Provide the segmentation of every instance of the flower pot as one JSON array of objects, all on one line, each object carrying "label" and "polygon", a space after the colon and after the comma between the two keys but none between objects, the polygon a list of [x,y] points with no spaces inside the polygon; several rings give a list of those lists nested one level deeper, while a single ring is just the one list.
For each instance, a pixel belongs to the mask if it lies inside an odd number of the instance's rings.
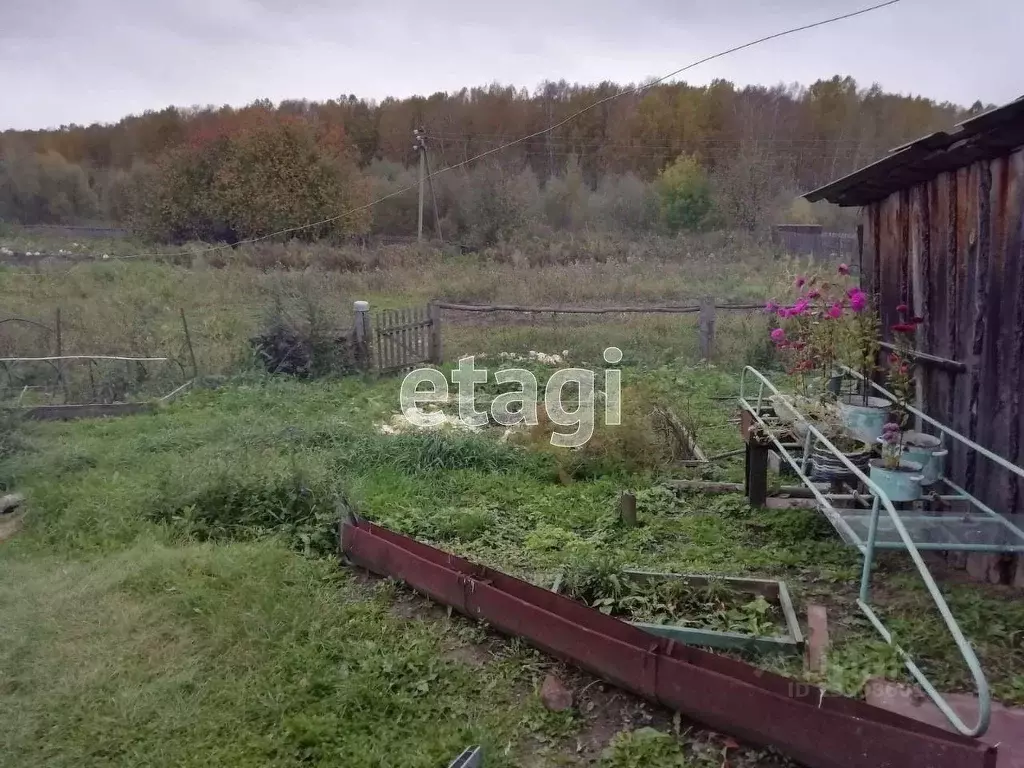
[{"label": "flower pot", "polygon": [[918,500],[921,496],[921,485],[923,478],[921,464],[902,459],[898,468],[887,468],[882,459],[871,459],[870,464],[870,478],[892,502],[902,502]]},{"label": "flower pot", "polygon": [[929,434],[913,431],[908,431],[903,434],[902,458],[922,465],[923,485],[932,485],[943,475],[945,460],[948,455],[948,451],[942,448],[941,439]]},{"label": "flower pot", "polygon": [[854,394],[842,397],[839,403],[839,408],[843,424],[851,436],[871,445],[882,435],[883,427],[887,420],[890,406],[889,401],[882,398],[868,397],[866,406],[863,396]]},{"label": "flower pot", "polygon": [[948,455],[948,450],[944,449],[934,450],[905,445],[902,454],[903,458],[911,462],[921,464],[923,477],[921,484],[925,486],[935,484],[944,473],[945,460]]},{"label": "flower pot", "polygon": [[[838,457],[823,445],[817,444],[812,453],[813,470],[810,478],[815,481],[824,482],[851,479],[855,476]],[[863,472],[868,472],[869,463],[873,453],[867,445],[862,445],[860,449],[852,451],[842,451],[846,458],[855,466]]]},{"label": "flower pot", "polygon": [[940,438],[925,433],[914,431],[907,431],[903,433],[903,443],[905,448],[908,447],[918,450],[939,451],[942,446],[942,442]]}]

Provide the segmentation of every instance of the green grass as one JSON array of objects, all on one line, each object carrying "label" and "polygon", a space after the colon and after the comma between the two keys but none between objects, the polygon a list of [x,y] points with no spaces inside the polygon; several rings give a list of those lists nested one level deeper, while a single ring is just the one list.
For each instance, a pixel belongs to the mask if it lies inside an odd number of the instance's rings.
[{"label": "green grass", "polygon": [[274,544],[191,545],[173,548],[142,543],[93,563],[51,558],[0,558],[0,661],[4,670],[0,698],[5,726],[2,742],[6,766],[148,765],[292,765],[443,766],[468,743],[483,743],[491,766],[516,765],[503,751],[524,730],[519,721],[539,716],[540,706],[529,693],[530,679],[514,657],[496,661],[481,672],[444,653],[463,644],[463,626],[449,622],[404,621],[390,613],[386,594],[366,594],[329,561],[301,558]]},{"label": "green grass", "polygon": [[[593,724],[584,712],[554,715],[541,708],[534,691],[549,662],[515,642],[497,641],[468,621],[420,610],[412,620],[395,611],[404,593],[387,585],[370,586],[335,565],[333,529],[342,495],[371,520],[545,585],[565,566],[605,566],[784,578],[801,612],[809,600],[827,604],[834,646],[826,676],[807,679],[855,695],[872,674],[902,678],[899,663],[853,606],[860,563],[819,514],[800,510],[751,510],[738,496],[675,495],[657,482],[665,474],[725,481],[741,479],[741,456],[704,470],[667,468],[635,459],[647,449],[638,420],[651,402],[670,403],[710,455],[740,447],[732,403],[714,398],[739,392],[735,364],[765,361],[759,317],[719,319],[720,358],[711,365],[697,362],[692,317],[650,317],[623,321],[538,318],[528,323],[451,322],[444,338],[450,360],[462,354],[567,350],[572,363],[597,363],[605,345],[624,350],[623,387],[645,398],[619,432],[598,431],[600,450],[572,461],[536,442],[527,451],[485,436],[379,435],[374,427],[397,411],[398,381],[355,378],[302,383],[244,374],[218,390],[200,389],[150,416],[68,424],[0,425],[0,490],[17,489],[29,498],[22,533],[0,546],[0,711],[5,759],[12,765],[444,765],[469,742],[483,743],[492,766],[585,764],[591,758],[608,767],[721,766],[722,746],[700,730],[602,732],[603,757],[575,752]],[[185,305],[205,372],[238,371],[248,336],[275,292],[310,293],[344,323],[352,296],[400,307],[435,296],[516,302],[683,301],[728,285],[728,269],[620,264],[538,267],[527,282],[517,266],[458,260],[351,274],[261,272],[246,267],[192,272],[164,264],[95,264],[55,273],[2,272],[0,294],[17,314],[65,307],[70,342],[150,352],[177,342],[176,306]],[[1023,608],[999,590],[982,586],[948,586],[949,601],[1003,701],[1024,703]],[[904,556],[881,557],[875,592],[892,627],[941,687],[966,690],[970,679]],[[620,492],[627,487],[637,493],[639,526],[625,529],[615,516]],[[798,659],[768,658],[761,665],[803,677]],[[760,764],[757,752],[729,750],[751,765]],[[482,648],[489,649],[486,665],[465,662]],[[763,290],[754,280],[730,295]]]}]

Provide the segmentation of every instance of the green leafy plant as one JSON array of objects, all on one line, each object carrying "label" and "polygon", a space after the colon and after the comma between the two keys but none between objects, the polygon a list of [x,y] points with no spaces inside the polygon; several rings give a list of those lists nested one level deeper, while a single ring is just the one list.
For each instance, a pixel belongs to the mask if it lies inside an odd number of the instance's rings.
[{"label": "green leafy plant", "polygon": [[752,596],[720,581],[712,581],[705,586],[693,586],[682,580],[653,578],[649,580],[608,568],[609,563],[605,562],[582,579],[578,572],[565,580],[565,587],[568,594],[589,604],[603,613],[633,621],[681,626],[691,626],[756,635],[770,635],[776,632],[781,620],[781,611],[760,595]]},{"label": "green leafy plant", "polygon": [[631,731],[622,731],[616,735],[602,756],[600,764],[603,768],[649,768],[654,765],[660,768],[685,768],[688,764],[683,748],[677,739],[670,734],[650,727],[646,727]]}]

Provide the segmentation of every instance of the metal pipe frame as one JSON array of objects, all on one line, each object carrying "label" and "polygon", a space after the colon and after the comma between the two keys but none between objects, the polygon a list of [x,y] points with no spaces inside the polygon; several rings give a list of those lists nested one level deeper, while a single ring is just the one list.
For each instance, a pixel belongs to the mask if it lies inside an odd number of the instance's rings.
[{"label": "metal pipe frame", "polygon": [[[905,409],[946,435],[1019,477],[1024,480],[1024,469],[964,436],[913,406],[906,404]],[[967,491],[947,478],[943,476],[940,480],[955,490],[962,498],[1012,531],[1024,542],[1024,531]],[[893,403],[897,402],[896,396],[877,383],[865,378],[862,374],[843,365],[842,370],[861,382],[866,383]],[[997,547],[991,546],[987,549],[978,549],[988,545],[965,545],[965,551],[1010,552],[1024,552],[1024,544],[1019,545]],[[962,549],[957,545],[956,550]]]},{"label": "metal pipe frame", "polygon": [[[753,367],[746,366],[741,375],[739,402],[752,416],[821,505],[825,515],[848,541],[854,542],[864,556],[858,606],[883,638],[897,651],[911,675],[957,731],[968,736],[980,736],[988,730],[991,713],[991,694],[988,682],[977,657],[956,621],[895,508],[884,492],[840,451],[794,406],[790,406],[800,421],[818,441],[834,454],[845,467],[867,487],[873,497],[868,543],[862,544],[833,506],[827,496],[819,491],[798,462],[784,447],[760,415],[766,387],[775,395],[783,395],[768,379]],[[966,725],[886,628],[868,603],[871,570],[873,563],[878,522],[883,507],[912,560],[971,674],[977,689],[979,704],[978,721],[973,727]],[[746,379],[750,374],[759,381],[756,408],[748,402],[746,395]]]}]

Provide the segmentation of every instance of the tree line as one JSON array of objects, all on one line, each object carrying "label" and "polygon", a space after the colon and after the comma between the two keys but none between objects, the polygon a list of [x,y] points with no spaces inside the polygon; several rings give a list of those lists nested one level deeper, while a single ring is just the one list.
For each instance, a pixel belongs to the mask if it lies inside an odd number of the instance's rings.
[{"label": "tree line", "polygon": [[[119,221],[151,239],[178,242],[191,239],[231,240],[260,235],[310,221],[334,219],[300,235],[310,238],[369,232],[405,234],[415,229],[415,191],[349,216],[337,216],[416,182],[412,129],[426,129],[433,169],[448,167],[558,122],[624,87],[608,82],[593,86],[548,82],[531,92],[501,85],[377,102],[348,97],[325,101],[261,101],[239,108],[172,108],[127,117],[114,124],[0,133],[0,219],[32,223],[63,223],[87,220]],[[757,230],[779,217],[803,221],[829,219],[837,214],[795,202],[797,195],[876,159],[893,147],[950,125],[984,108],[979,102],[968,108],[915,96],[892,94],[839,76],[807,86],[743,87],[720,80],[703,87],[684,83],[655,85],[591,109],[552,132],[521,142],[469,167],[437,176],[435,190],[443,235],[491,242],[529,226],[569,229],[603,227],[637,231],[735,227]]]}]

